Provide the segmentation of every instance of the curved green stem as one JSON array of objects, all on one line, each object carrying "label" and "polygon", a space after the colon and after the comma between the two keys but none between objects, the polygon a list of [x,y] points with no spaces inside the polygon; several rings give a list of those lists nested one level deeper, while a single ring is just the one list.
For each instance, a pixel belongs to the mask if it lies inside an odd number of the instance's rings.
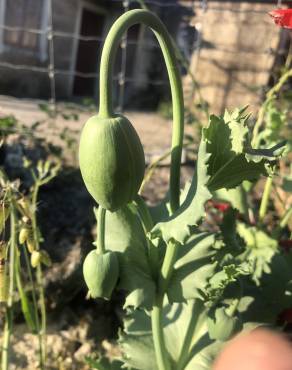
[{"label": "curved green stem", "polygon": [[[100,97],[99,116],[102,118],[109,118],[114,116],[112,100],[112,82],[113,68],[116,54],[121,38],[128,28],[136,24],[143,24],[149,27],[154,33],[160,45],[165,61],[170,83],[172,97],[173,111],[173,129],[171,155],[170,188],[170,204],[172,213],[179,208],[180,180],[180,170],[184,128],[184,110],[182,85],[178,68],[175,51],[171,38],[163,24],[155,14],[149,11],[145,10],[136,9],[123,14],[113,25],[106,39],[102,53],[100,69]],[[156,354],[158,370],[170,370],[171,366],[164,340],[162,320],[162,312],[163,300],[167,285],[171,275],[177,252],[177,244],[170,244],[167,248],[159,283],[159,288],[157,294],[156,303],[152,311],[152,325],[154,345]]]},{"label": "curved green stem", "polygon": [[100,206],[99,207],[97,213],[97,228],[98,226],[97,235],[97,242],[96,244],[98,253],[100,254],[104,254],[106,250],[105,247],[105,218],[106,210]]},{"label": "curved green stem", "polygon": [[174,263],[175,263],[178,250],[178,243],[170,241],[167,246],[166,252],[163,263],[161,271],[161,275],[159,287],[159,293],[163,296],[166,292],[170,278],[172,274],[174,267]]},{"label": "curved green stem", "polygon": [[141,23],[151,28],[155,35],[160,45],[165,61],[168,73],[171,89],[173,109],[173,130],[171,160],[170,187],[170,197],[171,207],[173,211],[178,208],[179,204],[180,172],[181,157],[184,127],[184,117],[183,94],[182,85],[180,77],[174,48],[169,34],[164,25],[155,14],[146,10],[136,9],[123,14],[114,24],[110,30],[105,42],[101,57],[100,72],[100,96],[99,117],[108,118],[114,116],[112,100],[112,82],[113,68],[116,54],[122,35],[132,26],[136,24]]},{"label": "curved green stem", "polygon": [[191,351],[194,335],[197,331],[199,332],[202,326],[205,322],[205,320],[198,320],[204,308],[203,302],[199,300],[195,300],[193,304],[192,310],[190,316],[190,320],[187,327],[186,333],[184,337],[180,355],[177,363],[176,370],[183,370],[186,366],[190,360],[192,354]]}]

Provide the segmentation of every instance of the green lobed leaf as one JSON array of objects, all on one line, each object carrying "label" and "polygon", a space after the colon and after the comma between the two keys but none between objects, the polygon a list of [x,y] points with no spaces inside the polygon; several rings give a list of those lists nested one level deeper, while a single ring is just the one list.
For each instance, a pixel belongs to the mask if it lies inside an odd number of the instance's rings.
[{"label": "green lobed leaf", "polygon": [[152,276],[148,255],[147,244],[146,237],[138,215],[133,205],[128,205],[115,212],[107,212],[105,226],[105,243],[106,249],[118,252],[121,273],[120,276],[119,288],[125,290],[129,293],[126,299],[125,306],[142,307],[148,308],[152,307],[155,296],[156,286]]},{"label": "green lobed leaf", "polygon": [[261,144],[262,142],[266,145],[273,145],[281,139],[282,130],[287,122],[287,111],[279,110],[275,104],[275,99],[272,99],[268,104],[266,108],[265,121],[264,129],[258,134],[257,139],[257,143]]},{"label": "green lobed leaf", "polygon": [[206,290],[206,300],[208,300],[209,305],[216,303],[223,297],[227,288],[233,286],[237,286],[233,283],[237,283],[242,276],[248,275],[252,274],[250,268],[246,261],[239,263],[239,262],[227,264],[224,266],[210,278],[208,286]]},{"label": "green lobed leaf", "polygon": [[215,235],[208,233],[200,233],[191,237],[186,244],[181,246],[179,249],[177,259],[175,263],[173,273],[168,287],[167,294],[169,302],[183,302],[186,300],[197,298],[203,299],[205,297],[202,293],[206,288],[208,281],[215,272],[217,263],[212,259],[217,251],[213,248],[215,243]]},{"label": "green lobed leaf", "polygon": [[[179,304],[165,305],[163,312],[163,325],[167,350],[171,358],[172,363],[177,363],[184,343],[184,339],[188,330],[192,331],[191,341],[189,355],[184,359],[182,368],[189,370],[210,370],[215,357],[222,346],[220,343],[215,343],[209,337],[207,330],[207,311],[204,306],[202,301],[197,300],[195,301],[190,301],[186,304]],[[141,370],[157,370],[151,328],[151,323],[150,316],[142,310],[136,310],[127,317],[124,323],[124,332],[121,336],[120,341],[121,348],[123,352],[126,366],[132,367]]]},{"label": "green lobed leaf", "polygon": [[272,166],[277,157],[283,153],[285,143],[280,143],[269,149],[255,149],[251,148],[248,132],[247,120],[248,116],[243,115],[244,110],[236,110],[232,113],[226,112],[224,117],[210,116],[209,126],[203,130],[203,139],[207,141],[207,152],[211,154],[208,163],[208,174],[210,178],[207,185],[210,191],[215,191],[222,188],[230,189],[234,188],[246,180],[253,181],[259,178],[260,175],[268,175],[267,169]]},{"label": "green lobed leaf", "polygon": [[249,226],[243,223],[238,222],[237,227],[237,231],[240,236],[244,241],[246,245],[246,249],[241,258],[243,260],[248,261],[251,265],[252,272],[252,277],[255,282],[259,284],[260,279],[264,273],[271,273],[271,262],[274,257],[279,253],[278,246],[278,242],[263,231],[254,226]]},{"label": "green lobed leaf", "polygon": [[207,174],[207,167],[206,165],[209,157],[206,151],[206,143],[202,140],[199,149],[198,158],[195,173],[191,185],[188,185],[183,193],[183,198],[185,195],[185,199],[180,208],[171,216],[165,220],[158,223],[152,230],[150,236],[153,239],[161,236],[167,244],[170,240],[174,240],[179,243],[183,244],[191,234],[191,226],[196,226],[205,214],[205,210],[204,206],[207,200],[211,199],[211,194],[206,186],[209,178]]}]

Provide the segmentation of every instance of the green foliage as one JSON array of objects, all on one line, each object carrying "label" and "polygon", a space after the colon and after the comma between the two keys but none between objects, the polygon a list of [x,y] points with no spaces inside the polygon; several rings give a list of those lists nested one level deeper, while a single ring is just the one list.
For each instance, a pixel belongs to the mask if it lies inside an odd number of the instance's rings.
[{"label": "green foliage", "polygon": [[207,165],[209,157],[206,151],[206,142],[201,141],[195,173],[191,185],[187,185],[183,193],[185,198],[180,208],[174,214],[164,221],[161,222],[156,225],[151,233],[151,238],[154,239],[160,236],[166,243],[173,239],[182,245],[191,234],[191,226],[197,226],[199,222],[205,214],[204,204],[211,198],[211,194],[206,186],[209,179],[207,172]]},{"label": "green foliage", "polygon": [[235,316],[229,315],[224,307],[218,307],[220,308],[215,308],[209,313],[208,320],[208,330],[210,338],[214,340],[225,341],[231,338],[234,334],[238,332],[242,329],[242,325],[239,318]]},{"label": "green foliage", "polygon": [[255,282],[259,284],[261,276],[265,273],[271,273],[270,265],[272,260],[275,255],[279,253],[277,240],[274,239],[269,236],[263,231],[255,227],[251,227],[245,224],[239,222],[237,225],[237,231],[241,238],[242,237],[245,243],[246,249],[241,259],[248,261],[251,265],[252,277]]},{"label": "green foliage", "polygon": [[167,294],[170,303],[175,302],[183,302],[186,300],[198,298],[203,299],[204,296],[202,292],[204,292],[210,278],[215,272],[217,263],[214,258],[216,251],[214,248],[215,240],[214,234],[201,233],[199,234],[194,234],[185,244],[180,246],[178,253],[176,262],[174,265],[174,270],[168,287]]},{"label": "green foliage", "polygon": [[203,130],[203,137],[207,143],[207,152],[211,154],[208,164],[208,174],[210,177],[207,185],[210,191],[214,191],[223,188],[229,189],[234,188],[245,180],[254,181],[258,179],[261,175],[267,175],[267,172],[277,157],[282,154],[285,144],[281,143],[270,149],[255,149],[251,148],[247,123],[248,116],[244,115],[245,109],[243,110],[236,110],[232,113],[226,112],[223,117],[211,116],[209,126]]},{"label": "green foliage", "polygon": [[[170,216],[168,205],[164,202],[155,209],[153,227],[148,233],[149,227],[153,222],[150,215],[146,227],[145,211],[140,209],[139,203],[131,203],[113,212],[107,212],[105,220],[105,245],[107,250],[116,252],[119,259],[120,277],[118,288],[126,291],[127,295],[125,305],[129,312],[124,322],[124,330],[121,334],[120,345],[123,352],[123,360],[127,369],[158,370],[149,313],[155,304],[160,286],[158,269],[163,269],[163,262],[166,258],[168,247],[177,248],[171,274],[166,286],[165,293],[167,297],[162,312],[162,323],[166,349],[170,361],[175,368],[209,370],[214,359],[223,342],[229,339],[244,327],[252,326],[253,321],[271,322],[275,318],[275,314],[289,302],[289,284],[285,289],[286,302],[284,306],[274,305],[270,314],[263,315],[263,319],[254,316],[254,308],[257,301],[253,293],[260,288],[263,301],[267,301],[271,293],[263,283],[273,272],[273,265],[281,255],[276,240],[269,236],[265,231],[237,220],[239,210],[248,219],[248,204],[244,187],[242,183],[247,180],[256,180],[263,174],[267,175],[267,170],[282,152],[283,144],[276,145],[273,149],[251,149],[250,144],[246,110],[237,110],[220,117],[211,116],[209,127],[204,129],[198,153],[196,167],[191,184],[187,184],[181,194],[181,207]],[[232,206],[225,213],[218,232],[209,233],[201,231],[201,224],[205,217],[205,204],[212,196],[214,189],[217,197],[228,201]]]},{"label": "green foliage", "polygon": [[276,104],[276,100],[272,99],[266,106],[265,122],[265,128],[259,134],[257,139],[260,144],[268,146],[275,145],[282,137],[282,131],[286,123],[287,119],[287,112],[279,109]]},{"label": "green foliage", "polygon": [[[208,336],[207,321],[207,312],[202,302],[198,300],[182,304],[165,305],[163,309],[163,325],[166,341],[166,347],[173,364],[178,363],[177,369],[184,369],[189,370],[193,369],[204,370],[209,370],[212,363],[217,352],[221,347],[221,343],[216,343]],[[123,351],[125,364],[130,368],[145,370],[157,370],[151,328],[151,321],[149,315],[145,312],[136,310],[125,317],[125,324],[124,333],[122,334],[119,342]],[[191,338],[186,356],[181,356],[186,336],[191,336]],[[191,333],[188,332],[191,328]]]},{"label": "green foliage", "polygon": [[0,137],[2,136],[6,136],[14,131],[16,124],[17,126],[17,121],[15,117],[11,115],[9,116],[5,116],[0,118]]},{"label": "green foliage", "polygon": [[[278,242],[264,227],[262,220],[266,212],[260,212],[257,226],[258,213],[250,207],[247,193],[259,178],[275,172],[277,160],[285,153],[285,143],[279,141],[279,132],[286,118],[273,106],[268,106],[283,84],[283,78],[269,94],[254,129],[255,137],[250,138],[246,108],[236,109],[218,117],[212,114],[208,126],[203,129],[196,162],[196,167],[191,183],[186,185],[181,195],[179,189],[179,171],[183,132],[181,119],[183,110],[182,88],[174,58],[177,52],[169,35],[155,15],[146,10],[132,10],[124,14],[113,26],[105,43],[101,64],[100,115],[88,121],[82,134],[80,148],[80,167],[87,188],[99,205],[107,210],[105,220],[97,226],[101,236],[105,233],[104,250],[116,253],[119,259],[120,277],[118,288],[127,291],[125,306],[127,313],[119,340],[124,368],[135,370],[210,370],[218,352],[226,341],[232,338],[238,331],[256,327],[264,323],[274,324],[278,315],[282,309],[291,305],[292,292],[291,255],[287,258],[278,246]],[[171,82],[175,130],[173,139],[169,198],[150,211],[138,194],[144,163],[139,154],[139,139],[133,141],[133,134],[124,135],[130,127],[126,118],[113,114],[109,83],[113,69],[113,60],[121,35],[134,21],[142,21],[153,29],[163,50]],[[217,199],[225,199],[228,203],[229,211],[224,207],[212,210],[214,214],[212,232],[206,232],[211,216],[206,217],[206,202],[211,208],[214,202],[209,202],[214,194]],[[257,134],[267,107],[268,107],[268,128],[259,146]],[[101,369],[110,369],[112,365],[97,362],[95,366]],[[126,124],[125,132],[119,127]],[[269,197],[265,191],[265,203]]]},{"label": "green foliage", "polygon": [[119,288],[126,290],[129,294],[126,300],[125,306],[132,306],[136,308],[140,306],[150,309],[152,306],[155,298],[156,286],[152,273],[148,252],[148,247],[146,237],[141,223],[138,216],[137,209],[133,206],[128,205],[115,212],[107,212],[105,220],[106,224],[105,229],[105,244],[107,249],[117,252],[120,264],[120,277]]}]

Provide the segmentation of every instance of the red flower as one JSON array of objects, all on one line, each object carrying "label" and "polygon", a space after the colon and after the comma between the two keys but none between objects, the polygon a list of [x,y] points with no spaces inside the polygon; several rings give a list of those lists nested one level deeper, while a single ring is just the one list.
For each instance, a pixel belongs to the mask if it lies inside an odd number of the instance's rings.
[{"label": "red flower", "polygon": [[269,15],[274,19],[274,21],[278,26],[290,29],[292,29],[292,9],[277,9],[270,12],[269,11]]},{"label": "red flower", "polygon": [[230,204],[225,202],[218,202],[212,201],[212,204],[214,208],[224,213],[225,212],[230,208]]}]

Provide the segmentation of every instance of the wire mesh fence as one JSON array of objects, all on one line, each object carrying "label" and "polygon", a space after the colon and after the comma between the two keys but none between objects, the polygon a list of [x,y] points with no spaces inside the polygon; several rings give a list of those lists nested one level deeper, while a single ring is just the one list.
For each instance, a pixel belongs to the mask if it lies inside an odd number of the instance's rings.
[{"label": "wire mesh fence", "polygon": [[[75,25],[73,31],[62,30],[55,26],[55,19],[61,16],[58,12],[58,3],[51,0],[43,0],[43,14],[39,28],[29,27],[29,9],[23,10],[22,19],[26,17],[25,22],[18,24],[15,18],[12,24],[7,24],[8,10],[13,8],[7,6],[13,0],[0,0],[0,71],[10,70],[30,72],[37,75],[41,73],[47,76],[49,81],[49,100],[53,107],[64,94],[59,94],[59,88],[56,80],[59,76],[67,78],[71,81],[71,90],[68,95],[72,94],[72,82],[76,77],[82,79],[92,79],[97,82],[99,75],[97,68],[93,71],[79,70],[77,60],[71,60],[66,66],[71,68],[62,68],[63,63],[59,62],[60,44],[66,45],[70,42],[73,50],[77,54],[78,42],[88,43],[93,42],[101,47],[106,35],[106,26],[101,35],[90,35],[82,33],[81,25]],[[282,6],[282,1],[264,2],[267,6],[254,6],[253,2],[230,1],[226,2],[213,2],[205,0],[195,1],[168,1],[148,0],[144,1],[116,0],[102,2],[103,8],[115,6],[115,14],[105,13],[109,23],[119,15],[131,8],[147,7],[156,12],[166,20],[168,10],[175,12],[182,8],[189,13],[180,17],[180,21],[172,35],[184,60],[191,65],[192,79],[196,78],[198,64],[200,60],[202,49],[207,49],[228,55],[232,58],[236,58],[243,51],[225,42],[228,35],[222,35],[219,42],[209,46],[205,39],[205,33],[210,27],[209,21],[211,13],[217,17],[222,17],[223,23],[227,19],[225,14],[231,14],[235,16],[229,18],[229,23],[239,24],[241,17],[247,17],[251,14],[259,17],[259,22],[266,17],[267,7]],[[126,85],[136,83],[160,86],[168,84],[167,78],[158,74],[152,76],[146,73],[127,74],[127,65],[131,60],[131,55],[128,48],[144,48],[155,54],[158,46],[151,37],[132,38],[126,33],[121,42],[119,63],[114,79],[117,83],[117,89],[116,104],[119,111],[123,110],[125,103],[125,93]],[[5,36],[9,34],[27,34],[36,35],[42,43],[43,53],[47,56],[38,61],[25,63],[26,58],[22,58],[20,48],[18,58],[11,60],[9,53],[10,47],[5,53]],[[259,54],[268,56],[285,53],[283,50],[265,45],[252,51],[253,54]],[[76,1],[76,5],[79,10],[86,5],[99,7],[99,2]],[[188,40],[187,28],[195,30],[195,38]],[[246,44],[243,49],[245,53],[251,52]],[[55,43],[58,43],[58,51],[56,51]],[[33,7],[33,0],[28,3]],[[23,5],[21,0],[18,6]]]}]

